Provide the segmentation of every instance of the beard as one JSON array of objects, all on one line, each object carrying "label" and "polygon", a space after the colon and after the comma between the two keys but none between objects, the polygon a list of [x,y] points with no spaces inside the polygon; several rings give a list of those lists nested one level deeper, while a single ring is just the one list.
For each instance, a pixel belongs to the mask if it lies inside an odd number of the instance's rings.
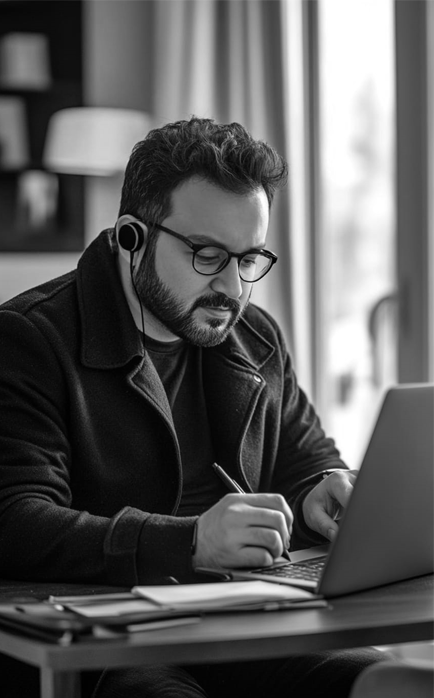
[{"label": "beard", "polygon": [[[221,293],[214,292],[198,297],[189,307],[185,306],[160,278],[156,271],[154,249],[148,249],[135,277],[136,290],[142,305],[173,334],[197,346],[206,347],[212,347],[222,343],[239,320],[247,307],[248,300],[243,307],[240,302]],[[230,319],[211,317],[200,323],[194,316],[195,309],[206,308],[224,308],[230,311]]]}]

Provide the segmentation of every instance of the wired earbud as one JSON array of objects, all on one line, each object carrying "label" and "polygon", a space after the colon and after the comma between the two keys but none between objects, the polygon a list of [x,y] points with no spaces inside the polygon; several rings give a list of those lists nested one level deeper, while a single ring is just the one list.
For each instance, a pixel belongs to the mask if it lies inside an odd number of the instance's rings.
[{"label": "wired earbud", "polygon": [[144,242],[144,225],[138,221],[127,221],[120,225],[118,231],[118,244],[125,250],[135,254],[142,246]]},{"label": "wired earbud", "polygon": [[125,214],[119,218],[115,227],[117,239],[122,256],[127,259],[127,255],[129,252],[129,266],[131,282],[133,288],[136,296],[139,303],[143,336],[145,339],[145,330],[143,309],[140,297],[136,285],[134,277],[134,257],[136,252],[140,251],[145,241],[146,226],[129,214]]}]

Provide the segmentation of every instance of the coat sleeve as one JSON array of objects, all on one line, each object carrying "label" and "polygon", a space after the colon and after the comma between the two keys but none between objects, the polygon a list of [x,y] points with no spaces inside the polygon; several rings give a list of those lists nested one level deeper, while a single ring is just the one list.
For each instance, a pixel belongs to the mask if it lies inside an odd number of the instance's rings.
[{"label": "coat sleeve", "polygon": [[147,558],[148,566],[142,564],[139,574],[137,559],[146,547],[148,537],[144,532],[152,531],[152,548],[166,550],[166,570],[161,570],[160,583],[166,574],[185,577],[190,568],[190,546],[195,518],[181,520],[168,516],[159,517],[128,506],[109,518],[73,508],[74,459],[80,456],[71,452],[68,416],[68,390],[63,369],[56,353],[36,324],[22,314],[3,310],[0,314],[0,577],[38,581],[60,581],[109,584],[126,586],[146,582],[152,568],[153,580],[157,582],[151,556]]},{"label": "coat sleeve", "polygon": [[294,514],[294,526],[291,544],[291,549],[298,549],[324,543],[325,539],[307,526],[302,513],[302,502],[309,491],[321,481],[325,470],[330,469],[347,469],[333,440],[326,436],[319,417],[313,405],[299,384],[293,366],[291,358],[287,350],[279,329],[275,326],[277,332],[282,381],[280,434],[278,452],[270,489],[284,494]]}]

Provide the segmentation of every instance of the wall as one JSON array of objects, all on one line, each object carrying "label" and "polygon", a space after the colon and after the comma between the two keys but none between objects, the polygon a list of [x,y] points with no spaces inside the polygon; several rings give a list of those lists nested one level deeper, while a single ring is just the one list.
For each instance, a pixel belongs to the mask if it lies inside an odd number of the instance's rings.
[{"label": "wall", "polygon": [[[136,109],[146,112],[152,112],[153,85],[152,55],[153,57],[152,34],[149,28],[152,19],[153,3],[134,0],[85,0],[83,8],[84,84],[84,103],[89,106],[116,107]],[[102,229],[113,225],[116,220],[122,183],[122,178],[111,178],[93,177],[86,180],[85,191],[85,238],[87,242],[94,238]]]}]

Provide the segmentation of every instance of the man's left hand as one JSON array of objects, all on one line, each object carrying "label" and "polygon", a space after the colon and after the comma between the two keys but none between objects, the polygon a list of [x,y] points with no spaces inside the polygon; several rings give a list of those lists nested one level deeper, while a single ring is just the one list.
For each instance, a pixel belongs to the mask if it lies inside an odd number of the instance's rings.
[{"label": "man's left hand", "polygon": [[338,521],[342,514],[343,510],[348,504],[358,472],[357,470],[338,470],[325,477],[320,483],[313,488],[305,498],[302,507],[304,518],[307,525],[313,530],[319,533],[332,542],[338,531]]}]

